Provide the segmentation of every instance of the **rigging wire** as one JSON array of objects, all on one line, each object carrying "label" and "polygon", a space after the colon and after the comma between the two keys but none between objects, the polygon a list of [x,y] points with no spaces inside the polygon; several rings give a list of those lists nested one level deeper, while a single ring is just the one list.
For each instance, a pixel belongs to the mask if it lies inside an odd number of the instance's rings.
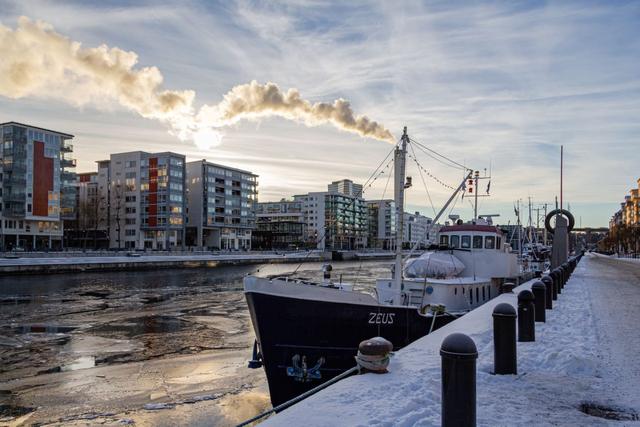
[{"label": "rigging wire", "polygon": [[[384,173],[384,169],[388,168],[389,164],[395,159],[393,158],[382,168],[385,163],[391,154],[396,150],[397,142],[391,150],[380,163],[362,186],[362,188],[345,208],[348,209],[355,203],[358,198],[362,196],[365,190],[366,189],[372,186],[375,181]],[[295,270],[290,274],[292,275],[296,273],[307,259],[311,255],[312,251],[309,251],[303,259],[297,266]],[[326,237],[329,230],[326,226],[324,232],[320,240],[316,240],[316,244],[323,241]],[[328,221],[330,225],[338,220],[334,218]]]},{"label": "rigging wire", "polygon": [[437,213],[431,197],[424,177],[422,173],[422,167],[418,161],[415,155],[415,151],[413,147],[413,144],[409,144],[410,147],[413,154],[413,156],[410,156],[414,161],[417,164],[419,173],[422,181],[430,203],[434,213],[434,217],[437,216]]},{"label": "rigging wire", "polygon": [[[432,155],[430,154],[431,157],[450,167],[454,167],[461,168],[466,170],[471,169],[466,166],[455,161],[439,153],[434,150],[429,148],[425,145],[411,138],[410,137],[410,141],[416,144],[420,148],[422,148],[426,152],[434,154]],[[434,155],[449,162],[456,166],[448,165],[443,161],[433,156]]]},{"label": "rigging wire", "polygon": [[[381,197],[381,201],[385,201],[384,200],[388,186],[391,176],[393,176],[394,172],[394,166],[392,163],[390,168],[387,180]],[[358,282],[362,266],[363,258],[364,257],[360,257],[360,261],[359,265],[354,282],[354,288],[357,283]],[[386,169],[388,165],[384,167]]]},{"label": "rigging wire", "polygon": [[418,166],[424,173],[444,187],[448,189],[454,190],[457,188],[444,182],[432,174],[425,168],[419,163],[416,157],[410,154],[407,155],[412,159],[417,162]]}]

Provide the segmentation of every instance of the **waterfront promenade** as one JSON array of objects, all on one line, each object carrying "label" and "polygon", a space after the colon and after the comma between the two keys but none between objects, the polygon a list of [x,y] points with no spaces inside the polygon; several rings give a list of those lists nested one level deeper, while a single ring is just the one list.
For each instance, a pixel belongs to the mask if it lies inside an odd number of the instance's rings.
[{"label": "waterfront promenade", "polygon": [[[517,291],[530,288],[532,280],[518,287],[514,294],[504,294],[445,327],[401,350],[392,358],[388,375],[365,374],[348,378],[267,420],[265,426],[295,425],[304,422],[305,426],[346,425],[440,426],[441,378],[439,349],[444,338],[455,331],[465,333],[475,341],[479,352],[477,375],[477,425],[495,426],[515,425],[607,425],[620,423],[585,413],[585,404],[615,409],[620,416],[634,418],[640,411],[640,394],[636,391],[640,380],[640,337],[637,332],[640,316],[640,264],[587,253],[579,264],[551,310],[547,310],[547,323],[536,323],[536,342],[518,343],[518,375],[499,376],[491,374],[493,367],[492,310],[498,303],[507,302],[515,306]],[[626,420],[627,425],[638,422]]]}]

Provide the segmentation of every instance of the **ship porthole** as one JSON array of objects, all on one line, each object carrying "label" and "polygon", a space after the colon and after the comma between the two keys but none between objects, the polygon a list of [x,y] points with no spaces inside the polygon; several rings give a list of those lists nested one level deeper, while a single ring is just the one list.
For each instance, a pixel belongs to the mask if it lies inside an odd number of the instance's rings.
[{"label": "ship porthole", "polygon": [[430,295],[432,294],[434,290],[432,286],[428,286],[426,289],[426,293]]}]

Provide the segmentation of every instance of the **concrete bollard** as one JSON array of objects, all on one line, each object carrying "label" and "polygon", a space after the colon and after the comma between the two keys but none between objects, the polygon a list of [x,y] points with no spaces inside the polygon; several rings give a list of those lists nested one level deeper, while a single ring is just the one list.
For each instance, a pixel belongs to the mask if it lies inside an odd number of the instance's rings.
[{"label": "concrete bollard", "polygon": [[516,310],[509,303],[500,303],[493,310],[494,360],[494,373],[500,375],[517,374],[516,334]]},{"label": "concrete bollard", "polygon": [[549,275],[544,275],[541,280],[545,285],[546,289],[545,298],[545,303],[546,309],[552,309],[553,305],[552,301],[554,281],[552,277]]},{"label": "concrete bollard", "polygon": [[555,283],[555,290],[557,291],[555,300],[556,298],[557,300],[557,295],[562,293],[561,292],[562,288],[565,274],[563,269],[559,267],[556,270],[556,275],[558,278],[557,283]]},{"label": "concrete bollard", "polygon": [[552,294],[552,298],[554,301],[557,300],[558,291],[562,278],[560,270],[557,268],[550,273],[550,276],[553,280]]},{"label": "concrete bollard", "polygon": [[507,293],[513,293],[513,290],[516,286],[516,284],[512,282],[504,282],[500,287],[500,294]]},{"label": "concrete bollard", "polygon": [[535,314],[535,322],[546,322],[546,310],[545,312],[546,304],[546,287],[544,283],[540,281],[536,281],[532,286],[532,291],[534,296]]},{"label": "concrete bollard", "polygon": [[535,315],[534,294],[528,290],[523,290],[518,295],[518,307],[517,311],[518,333],[518,342],[531,342],[535,341]]},{"label": "concrete bollard", "polygon": [[459,333],[453,333],[445,338],[440,349],[441,360],[442,384],[441,425],[448,427],[476,426],[476,361],[478,354],[474,341],[466,335]]}]

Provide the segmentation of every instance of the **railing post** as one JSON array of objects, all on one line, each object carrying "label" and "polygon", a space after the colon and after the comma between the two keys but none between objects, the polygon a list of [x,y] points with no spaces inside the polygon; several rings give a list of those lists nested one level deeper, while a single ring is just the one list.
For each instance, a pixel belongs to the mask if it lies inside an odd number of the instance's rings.
[{"label": "railing post", "polygon": [[445,338],[440,348],[442,377],[442,392],[441,423],[442,427],[476,427],[476,361],[478,354],[474,341],[466,335],[459,333],[453,333]]}]

